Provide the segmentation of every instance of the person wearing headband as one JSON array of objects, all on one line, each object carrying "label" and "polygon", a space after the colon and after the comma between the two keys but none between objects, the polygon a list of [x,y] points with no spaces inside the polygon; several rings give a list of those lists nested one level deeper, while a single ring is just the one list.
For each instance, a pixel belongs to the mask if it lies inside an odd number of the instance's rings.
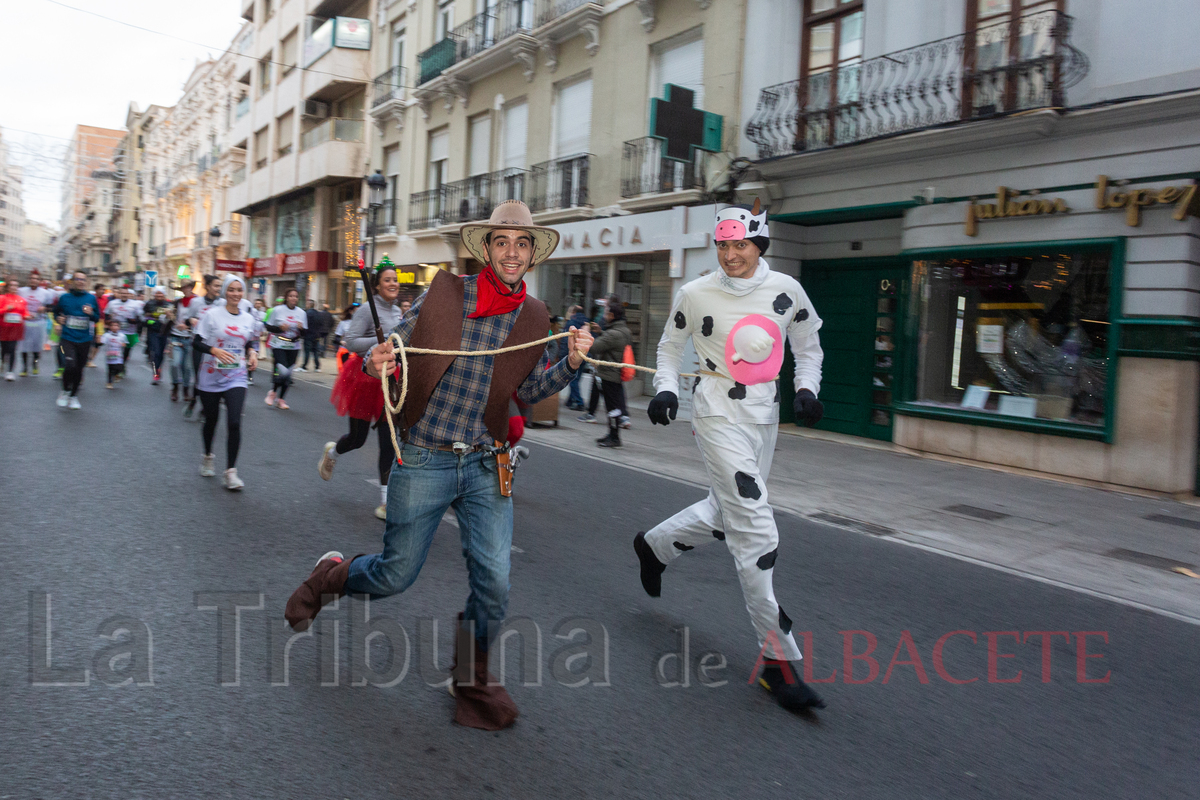
[{"label": "person wearing headband", "polygon": [[795,359],[796,421],[811,426],[821,419],[822,407],[818,400],[823,356],[818,335],[821,321],[797,279],[772,270],[762,256],[770,245],[767,213],[756,199],[753,206],[735,205],[718,212],[714,232],[720,268],[684,285],[677,294],[657,349],[656,392],[647,410],[652,423],[666,425],[677,416],[682,355],[689,338],[701,364],[692,402],[692,426],[712,483],[708,496],[634,539],[643,587],[651,597],[661,596],[663,572],[675,559],[698,547],[722,540],[733,557],[759,646],[760,683],[788,710],[825,707],[823,700],[799,678],[801,654],[792,634],[792,620],[777,601],[773,587],[773,571],[780,556],[778,533],[766,488],[778,431],[780,394],[778,383],[786,336]]}]

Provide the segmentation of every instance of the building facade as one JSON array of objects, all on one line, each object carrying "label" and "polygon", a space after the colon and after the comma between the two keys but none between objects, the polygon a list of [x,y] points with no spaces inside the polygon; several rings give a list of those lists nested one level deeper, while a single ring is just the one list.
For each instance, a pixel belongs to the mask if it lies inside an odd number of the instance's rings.
[{"label": "building facade", "polygon": [[[821,395],[828,430],[889,440],[913,450],[1079,479],[1167,492],[1192,492],[1197,486],[1197,410],[1200,405],[1200,200],[1197,196],[1200,94],[1194,90],[1200,62],[1183,33],[1200,22],[1200,8],[1182,1],[1163,3],[1151,20],[1130,4],[1100,0],[963,0],[957,3],[811,0],[793,4],[749,0],[746,24],[765,34],[743,57],[741,154],[754,161],[739,173],[739,193],[770,201],[772,224],[790,230],[799,275],[822,318],[826,366]],[[1120,55],[1128,51],[1147,54],[1133,63]]]},{"label": "building facade", "polygon": [[23,241],[25,218],[23,203],[23,173],[20,167],[10,162],[8,148],[0,131],[0,274],[11,274],[15,276],[23,276],[27,271],[27,265],[23,256]]},{"label": "building facade", "polygon": [[369,167],[366,107],[371,77],[372,4],[366,0],[330,0],[283,3],[273,0],[245,0],[242,11],[247,27],[234,50],[245,51],[233,76],[235,116],[229,141],[244,156],[244,167],[235,174],[226,194],[230,210],[245,217],[246,259],[254,291],[273,299],[294,286],[303,298],[340,308],[347,304],[356,284],[342,270],[358,263],[361,225],[362,180]]},{"label": "building facade", "polygon": [[81,270],[97,276],[113,274],[116,249],[115,232],[112,228],[112,213],[117,204],[116,194],[124,181],[116,173],[114,155],[124,136],[124,131],[77,124],[64,160],[59,244],[63,252],[59,259],[69,271]]}]

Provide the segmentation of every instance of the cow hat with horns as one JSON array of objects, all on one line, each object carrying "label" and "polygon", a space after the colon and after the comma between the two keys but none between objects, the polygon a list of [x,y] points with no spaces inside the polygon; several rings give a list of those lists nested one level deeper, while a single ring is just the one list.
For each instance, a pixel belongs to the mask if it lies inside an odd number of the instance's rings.
[{"label": "cow hat with horns", "polygon": [[717,213],[714,238],[716,242],[724,241],[749,240],[757,246],[761,254],[765,254],[769,245],[769,235],[766,209],[761,207],[760,201],[756,198],[752,206],[738,204],[726,207]]}]

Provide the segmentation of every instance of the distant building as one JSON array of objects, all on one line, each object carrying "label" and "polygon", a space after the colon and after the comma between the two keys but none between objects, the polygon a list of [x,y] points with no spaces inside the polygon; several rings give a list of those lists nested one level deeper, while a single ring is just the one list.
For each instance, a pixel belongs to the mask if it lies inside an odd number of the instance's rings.
[{"label": "distant building", "polygon": [[117,206],[119,191],[125,179],[117,173],[114,161],[115,153],[125,135],[124,131],[77,124],[65,157],[61,201],[60,242],[67,270],[82,270],[91,274],[114,273],[117,238],[111,224],[113,211]]}]

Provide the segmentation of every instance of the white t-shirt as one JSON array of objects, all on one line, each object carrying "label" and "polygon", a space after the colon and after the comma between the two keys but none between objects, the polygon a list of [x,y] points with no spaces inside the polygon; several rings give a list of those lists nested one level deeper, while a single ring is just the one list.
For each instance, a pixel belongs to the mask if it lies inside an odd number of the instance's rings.
[{"label": "white t-shirt", "polygon": [[287,341],[274,334],[269,338],[269,347],[273,349],[296,350],[302,348],[299,339],[307,326],[307,316],[305,310],[299,306],[290,309],[284,304],[272,308],[266,320],[267,324],[283,328],[287,337],[297,339],[293,341]]},{"label": "white t-shirt", "polygon": [[137,334],[138,322],[142,317],[144,304],[140,301],[135,299],[128,300],[116,300],[110,301],[105,310],[105,316],[112,316],[120,322],[120,333],[128,335]]},{"label": "white t-shirt", "polygon": [[761,258],[754,277],[732,281],[719,269],[684,285],[677,294],[657,350],[657,373],[654,379],[654,390],[678,393],[680,366],[684,345],[690,337],[702,370],[717,373],[722,377],[703,375],[693,398],[693,417],[719,416],[734,422],[773,424],[779,421],[777,387],[774,381],[746,386],[735,382],[729,374],[725,359],[726,342],[734,325],[750,314],[757,314],[777,322],[781,334],[789,340],[796,365],[794,381],[795,391],[806,388],[815,394],[819,393],[823,355],[817,333],[822,323],[797,279],[771,269]]},{"label": "white t-shirt", "polygon": [[106,364],[113,365],[119,365],[124,363],[124,349],[127,343],[124,334],[113,332],[106,332],[101,339],[102,346],[105,352]]},{"label": "white t-shirt", "polygon": [[196,331],[203,341],[213,347],[223,349],[239,358],[235,365],[223,365],[210,353],[203,355],[197,379],[197,388],[202,391],[220,392],[233,388],[247,386],[247,372],[246,345],[254,342],[255,321],[253,316],[240,307],[237,315],[229,313],[224,302],[210,306],[200,319]]},{"label": "white t-shirt", "polygon": [[53,305],[57,298],[57,293],[49,289],[38,287],[20,287],[17,292],[25,298],[28,312],[33,319],[41,319],[46,309]]}]

